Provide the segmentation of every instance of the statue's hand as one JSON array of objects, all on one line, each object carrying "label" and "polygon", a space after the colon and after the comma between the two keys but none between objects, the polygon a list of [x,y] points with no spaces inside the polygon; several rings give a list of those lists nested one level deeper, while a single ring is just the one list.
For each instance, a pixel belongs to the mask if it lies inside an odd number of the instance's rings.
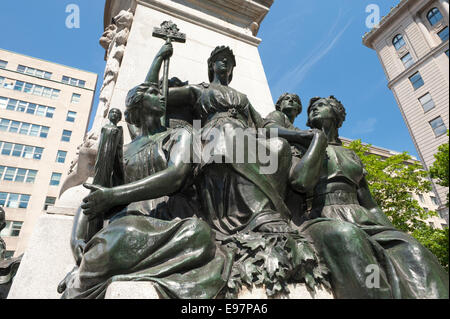
[{"label": "statue's hand", "polygon": [[88,220],[94,219],[100,216],[104,213],[114,207],[113,200],[113,193],[111,189],[91,184],[85,183],[82,185],[86,188],[91,190],[91,193],[83,199],[84,204],[81,205],[81,209],[83,209],[83,213],[88,216]]},{"label": "statue's hand", "polygon": [[167,43],[163,45],[159,52],[159,56],[163,58],[163,59],[167,59],[171,57],[173,54],[173,47],[171,43]]}]

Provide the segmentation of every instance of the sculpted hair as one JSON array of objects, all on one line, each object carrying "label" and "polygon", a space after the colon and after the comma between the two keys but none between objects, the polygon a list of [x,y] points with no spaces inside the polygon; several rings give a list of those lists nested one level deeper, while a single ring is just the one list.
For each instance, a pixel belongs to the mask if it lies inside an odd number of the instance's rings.
[{"label": "sculpted hair", "polygon": [[345,108],[341,102],[341,101],[337,100],[332,94],[331,96],[327,98],[317,97],[312,98],[310,101],[307,112],[308,114],[308,121],[306,125],[309,127],[313,127],[312,126],[309,120],[309,116],[310,110],[314,103],[321,99],[327,100],[327,101],[331,107],[335,115],[336,123],[336,127],[339,128],[341,127],[346,118],[346,112]]},{"label": "sculpted hair", "polygon": [[299,114],[301,112],[302,104],[300,97],[297,94],[293,93],[285,93],[281,95],[275,105],[276,110],[281,111],[281,104],[287,96],[291,95],[292,96],[296,99],[300,106]]},{"label": "sculpted hair", "polygon": [[[214,79],[214,75],[213,64],[216,60],[216,56],[220,53],[224,52],[228,54],[232,59],[233,65],[233,69],[236,65],[236,62],[234,53],[233,52],[229,47],[225,46],[217,46],[212,52],[210,56],[207,61],[208,67],[208,72],[209,80],[211,83]],[[230,83],[233,77],[233,72],[232,72],[229,79]]]}]

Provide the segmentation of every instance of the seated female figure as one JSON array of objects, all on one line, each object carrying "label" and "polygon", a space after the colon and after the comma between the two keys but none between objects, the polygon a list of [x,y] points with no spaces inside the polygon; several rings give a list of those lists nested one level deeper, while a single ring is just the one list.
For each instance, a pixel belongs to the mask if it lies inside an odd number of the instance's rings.
[{"label": "seated female figure", "polygon": [[[160,118],[164,113],[164,103],[157,84],[159,70],[164,59],[172,54],[172,45],[165,45],[158,54],[152,66],[150,81],[154,83],[147,82],[130,91],[127,100],[125,116],[127,122],[137,127],[139,134],[126,148],[124,155],[125,184],[109,188],[84,184],[93,191],[84,199],[83,212],[90,219],[99,216],[110,218],[109,224],[92,238],[85,246],[79,268],[68,275],[59,288],[60,292],[64,291],[63,298],[103,298],[109,283],[113,281],[153,281],[161,295],[168,298],[214,298],[225,286],[230,270],[231,255],[216,245],[211,228],[204,222],[194,217],[166,221],[149,216],[152,206],[148,201],[180,192],[189,181],[192,171],[192,161],[185,159],[185,154],[190,151],[192,144],[192,137],[190,128],[168,129],[162,126]],[[124,207],[119,213],[110,217],[110,212],[117,212],[116,207]],[[178,212],[191,216],[196,212]]]},{"label": "seated female figure", "polygon": [[[328,138],[326,153],[322,156],[320,174],[314,182],[314,192],[312,198],[312,208],[306,216],[306,220],[300,227],[313,241],[316,248],[330,270],[332,287],[336,298],[448,298],[449,284],[448,275],[433,254],[411,236],[395,228],[373,199],[369,190],[365,177],[366,172],[361,161],[354,151],[344,148],[339,138],[338,131],[345,119],[346,113],[342,104],[332,96],[328,98],[315,98],[311,100],[308,110],[308,127],[322,130]],[[377,276],[376,280],[369,279],[369,275]]]}]

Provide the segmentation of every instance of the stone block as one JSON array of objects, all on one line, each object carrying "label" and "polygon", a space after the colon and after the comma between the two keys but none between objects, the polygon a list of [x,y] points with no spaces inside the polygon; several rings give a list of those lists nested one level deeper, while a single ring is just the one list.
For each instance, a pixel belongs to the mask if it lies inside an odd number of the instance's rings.
[{"label": "stone block", "polygon": [[73,221],[73,217],[56,215],[42,215],[39,219],[30,239],[28,247],[24,254],[22,261],[15,277],[7,299],[57,299],[61,297],[56,290],[59,283],[74,266],[74,261],[70,247],[70,238]]}]

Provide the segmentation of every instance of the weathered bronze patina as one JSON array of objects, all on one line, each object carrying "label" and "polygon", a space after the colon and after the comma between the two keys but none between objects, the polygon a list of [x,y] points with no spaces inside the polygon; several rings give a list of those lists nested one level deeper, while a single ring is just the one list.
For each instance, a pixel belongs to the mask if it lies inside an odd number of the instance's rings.
[{"label": "weathered bronze patina", "polygon": [[[360,159],[352,150],[343,147],[339,138],[338,130],[345,120],[346,112],[341,102],[332,96],[327,98],[312,98],[308,110],[308,126],[322,130],[327,137],[328,145],[321,161],[321,167],[311,200],[313,208],[304,215],[300,230],[311,238],[330,271],[333,292],[336,298],[449,298],[449,276],[439,263],[436,257],[411,236],[394,228],[390,221],[377,205],[370,193],[365,177],[366,172]],[[376,271],[379,275],[379,286],[368,280],[368,275]]]},{"label": "weathered bronze patina", "polygon": [[[230,87],[236,60],[232,50],[225,46],[215,47],[207,61],[209,83],[191,84],[178,80],[168,81],[167,69],[160,84],[159,75],[163,61],[167,67],[173,52],[171,40],[184,38],[174,24],[167,23],[154,34],[167,40],[155,58],[144,83],[130,90],[127,96],[125,118],[133,141],[123,147],[122,130],[116,126],[121,114],[112,108],[110,115],[111,123],[103,127],[93,184],[84,184],[91,192],[84,200],[76,217],[71,245],[77,265],[57,287],[65,298],[103,298],[109,284],[114,281],[152,281],[163,298],[235,298],[244,286],[264,286],[269,297],[288,293],[288,284],[303,283],[313,291],[318,284],[331,288],[336,298],[448,298],[448,277],[433,255],[411,237],[395,229],[374,202],[367,187],[361,162],[353,152],[343,148],[338,137],[338,129],[345,119],[345,108],[334,97],[313,99],[308,109],[310,131],[293,127],[294,120],[302,111],[301,99],[295,94],[283,94],[276,104],[276,110],[265,119],[254,109],[246,95]],[[374,289],[366,284],[366,267],[370,265],[379,266],[381,287]],[[270,154],[270,160],[276,163],[273,170],[267,171],[268,162],[259,153]]]}]

